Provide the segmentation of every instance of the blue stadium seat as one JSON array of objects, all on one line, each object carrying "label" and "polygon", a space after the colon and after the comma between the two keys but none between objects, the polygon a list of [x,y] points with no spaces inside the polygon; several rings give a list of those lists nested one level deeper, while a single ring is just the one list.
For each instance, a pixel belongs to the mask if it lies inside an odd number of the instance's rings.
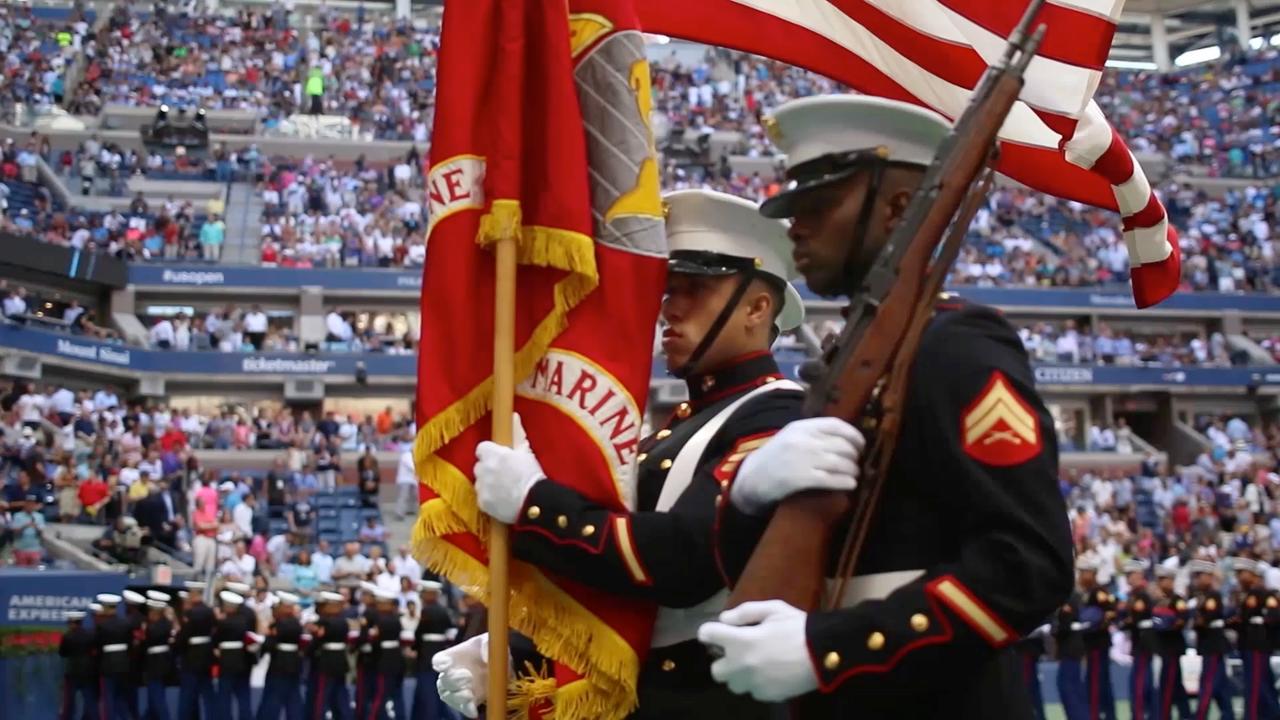
[{"label": "blue stadium seat", "polygon": [[317,516],[320,518],[332,518],[336,519],[338,516],[338,510],[334,507],[322,507],[317,510]]},{"label": "blue stadium seat", "polygon": [[316,508],[332,508],[337,507],[337,499],[331,495],[323,494],[318,494],[313,498]]},{"label": "blue stadium seat", "polygon": [[335,519],[322,519],[318,521],[317,526],[318,531],[322,534],[327,533],[336,533],[340,531],[339,522]]}]

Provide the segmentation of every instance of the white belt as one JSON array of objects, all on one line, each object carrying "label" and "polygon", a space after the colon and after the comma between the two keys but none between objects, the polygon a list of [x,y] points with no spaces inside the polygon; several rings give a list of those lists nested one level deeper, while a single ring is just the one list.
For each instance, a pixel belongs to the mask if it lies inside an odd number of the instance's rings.
[{"label": "white belt", "polygon": [[359,653],[367,653],[372,651],[372,645],[367,643],[359,646]]},{"label": "white belt", "polygon": [[1264,624],[1265,620],[1262,616],[1256,616],[1249,619],[1249,624],[1260,625]]},{"label": "white belt", "polygon": [[188,645],[202,645],[207,644],[211,642],[211,636],[196,636],[188,639]]},{"label": "white belt", "polygon": [[151,655],[155,655],[168,652],[170,648],[166,645],[155,645],[147,648],[147,654]]},{"label": "white belt", "polygon": [[424,642],[440,642],[447,641],[448,639],[447,635],[442,633],[430,633],[420,636],[420,640]]},{"label": "white belt", "polygon": [[399,640],[387,640],[379,643],[379,647],[383,649],[389,649],[398,648],[400,644]]},{"label": "white belt", "polygon": [[346,649],[345,643],[337,642],[333,642],[331,643],[325,643],[321,646],[323,650],[330,651],[342,651]]},{"label": "white belt", "polygon": [[294,652],[298,651],[299,647],[297,644],[287,643],[281,643],[276,645],[276,649],[280,651],[287,652]]},{"label": "white belt", "polygon": [[225,650],[239,650],[244,648],[244,642],[240,641],[225,641],[220,643],[218,647]]},{"label": "white belt", "polygon": [[120,643],[118,644],[113,644],[103,645],[103,653],[122,652],[127,651],[129,647],[127,643]]},{"label": "white belt", "polygon": [[1223,628],[1225,626],[1225,622],[1220,619],[1211,621],[1208,625],[1210,628],[1217,629]]},{"label": "white belt", "polygon": [[677,608],[659,607],[651,641],[652,648],[665,647],[695,639],[698,629],[704,623],[715,620],[721,612],[725,609],[729,595],[728,590],[722,590],[702,603],[689,608]]},{"label": "white belt", "polygon": [[1142,620],[1137,623],[1137,627],[1140,629],[1149,629],[1154,627],[1154,621],[1149,619],[1145,619],[1147,620]]},{"label": "white belt", "polygon": [[[869,600],[882,600],[895,591],[922,576],[925,571],[921,569],[884,572],[852,577],[846,582],[843,595],[840,600],[840,607],[847,608]],[[838,581],[833,579],[827,579],[827,593],[831,596],[835,591]]]}]

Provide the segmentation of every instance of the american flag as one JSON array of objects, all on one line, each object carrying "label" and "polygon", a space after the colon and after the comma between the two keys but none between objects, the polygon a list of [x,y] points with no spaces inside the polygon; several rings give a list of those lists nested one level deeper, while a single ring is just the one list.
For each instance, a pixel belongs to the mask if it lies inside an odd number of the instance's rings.
[{"label": "american flag", "polygon": [[[773,58],[826,75],[862,93],[917,103],[954,120],[961,114],[986,68],[1003,54],[1006,39],[1028,6],[1027,0],[647,0],[636,4],[645,31],[732,48]],[[999,172],[1028,186],[1056,196],[1120,212],[1130,262],[1133,296],[1138,308],[1157,304],[1176,290],[1181,276],[1177,235],[1138,162],[1093,100],[1125,0],[1051,0],[1041,10],[1036,21],[1048,28],[1041,48],[1027,70],[1025,87],[1000,132],[1002,145]]]}]

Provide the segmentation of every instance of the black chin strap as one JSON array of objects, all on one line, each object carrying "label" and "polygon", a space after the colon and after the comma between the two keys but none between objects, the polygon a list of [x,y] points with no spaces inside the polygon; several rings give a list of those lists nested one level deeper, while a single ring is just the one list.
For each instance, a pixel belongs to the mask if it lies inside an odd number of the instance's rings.
[{"label": "black chin strap", "polygon": [[680,379],[686,379],[695,373],[700,362],[728,321],[745,294],[753,278],[752,273],[742,273],[734,291],[714,321],[685,364],[671,372],[673,376]]},{"label": "black chin strap", "polygon": [[886,160],[876,157],[867,161],[871,173],[853,237],[847,249],[843,265],[847,286],[844,291],[851,296],[858,291],[858,285],[867,268],[857,268],[860,249],[866,241],[867,233],[876,201],[882,184],[885,171],[888,164]]}]

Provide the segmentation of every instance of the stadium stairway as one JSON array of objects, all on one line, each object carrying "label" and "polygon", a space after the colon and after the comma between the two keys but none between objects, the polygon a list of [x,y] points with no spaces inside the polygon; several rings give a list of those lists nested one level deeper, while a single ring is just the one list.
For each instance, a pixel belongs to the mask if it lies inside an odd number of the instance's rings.
[{"label": "stadium stairway", "polygon": [[224,221],[226,225],[222,262],[229,264],[258,264],[261,256],[260,220],[263,208],[262,200],[252,184],[240,182],[232,184],[228,197]]}]

